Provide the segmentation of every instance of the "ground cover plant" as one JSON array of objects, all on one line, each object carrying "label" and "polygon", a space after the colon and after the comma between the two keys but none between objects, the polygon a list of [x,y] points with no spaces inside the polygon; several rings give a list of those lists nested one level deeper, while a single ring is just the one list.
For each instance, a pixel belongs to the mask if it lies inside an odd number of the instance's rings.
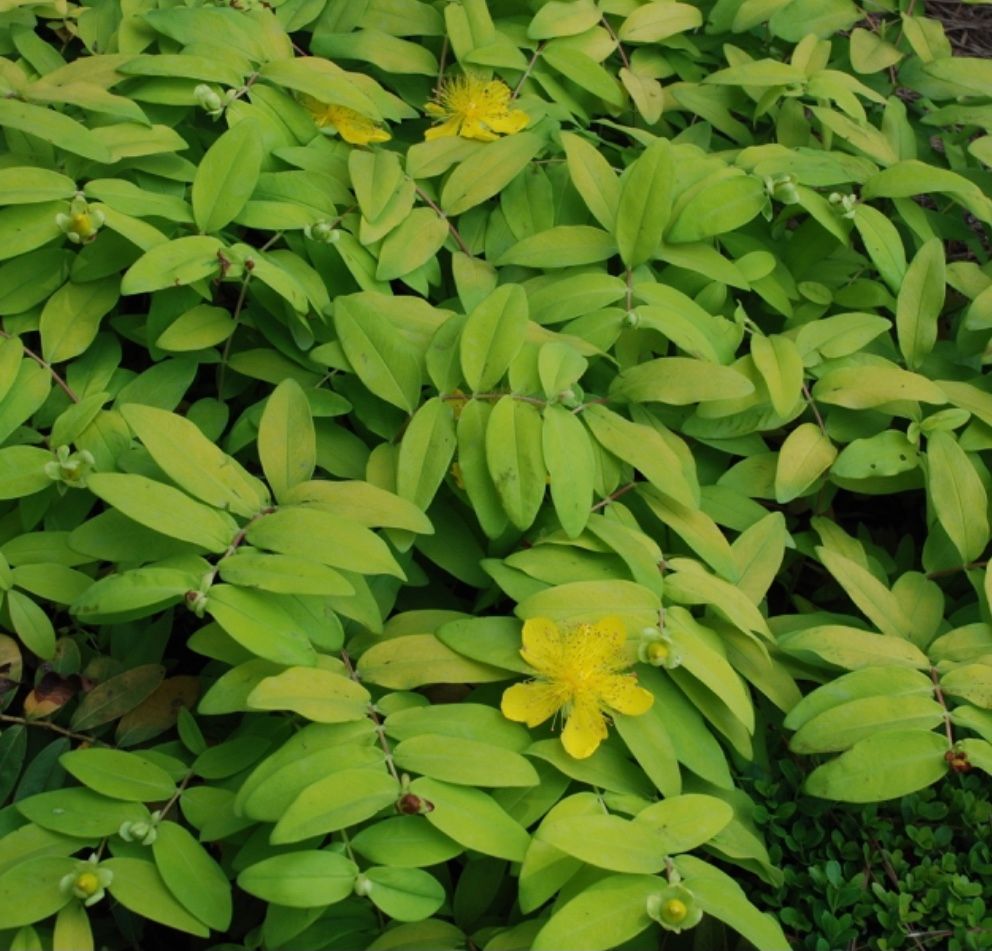
[{"label": "ground cover plant", "polygon": [[[0,881],[0,946],[15,948],[194,947],[225,949],[515,949],[893,947],[987,944],[987,910],[972,884],[989,858],[940,833],[927,848],[945,853],[939,874],[895,862],[893,891],[851,898],[851,854],[830,852],[800,871],[779,810],[783,787],[864,821],[945,802],[951,827],[988,832],[987,774],[992,768],[992,573],[988,568],[992,391],[986,378],[992,327],[992,60],[955,53],[940,21],[918,0],[550,0],[303,0],[10,2],[0,6]],[[772,763],[784,730],[793,772]],[[877,833],[894,852],[901,832],[890,825]]]}]

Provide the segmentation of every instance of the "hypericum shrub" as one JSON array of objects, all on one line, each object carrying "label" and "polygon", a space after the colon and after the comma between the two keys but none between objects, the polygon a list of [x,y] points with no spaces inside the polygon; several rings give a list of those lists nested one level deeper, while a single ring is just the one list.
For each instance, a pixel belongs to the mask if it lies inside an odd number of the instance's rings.
[{"label": "hypericum shrub", "polygon": [[781,881],[734,774],[754,756],[755,689],[787,716],[796,752],[841,753],[811,774],[808,792],[848,802],[899,797],[960,771],[992,768],[992,641],[988,549],[992,391],[984,375],[992,328],[988,227],[992,219],[992,64],[953,55],[941,27],[916,0],[550,0],[306,0],[25,2],[0,7],[0,625],[0,921],[4,948],[174,947],[173,928],[217,949],[636,949],[739,942],[778,951],[789,942],[754,885]]}]

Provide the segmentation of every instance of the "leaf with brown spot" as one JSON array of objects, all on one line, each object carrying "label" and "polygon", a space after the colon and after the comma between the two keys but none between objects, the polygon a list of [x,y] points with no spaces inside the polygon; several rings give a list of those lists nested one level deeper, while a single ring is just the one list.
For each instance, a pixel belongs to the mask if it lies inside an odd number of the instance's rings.
[{"label": "leaf with brown spot", "polygon": [[93,688],[82,701],[73,716],[71,723],[72,729],[85,731],[117,719],[137,707],[156,689],[163,679],[165,671],[161,665],[149,664],[136,667],[112,677]]},{"label": "leaf with brown spot", "polygon": [[119,720],[115,735],[118,747],[133,746],[152,738],[176,725],[180,708],[192,710],[200,694],[200,678],[193,676],[177,676],[165,680],[142,702]]}]

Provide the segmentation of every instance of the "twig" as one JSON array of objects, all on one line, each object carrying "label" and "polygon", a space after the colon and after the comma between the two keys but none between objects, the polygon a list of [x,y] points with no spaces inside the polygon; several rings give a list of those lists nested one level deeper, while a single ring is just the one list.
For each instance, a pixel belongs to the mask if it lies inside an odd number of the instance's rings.
[{"label": "twig", "polygon": [[43,728],[60,734],[69,738],[93,744],[110,745],[87,734],[78,733],[47,720],[36,720],[5,714],[0,714],[0,721],[27,726]]},{"label": "twig", "polygon": [[988,565],[988,560],[983,560],[948,568],[935,570],[927,573],[925,577],[929,580],[949,575],[955,574],[959,572],[973,569],[984,568]]},{"label": "twig", "polygon": [[188,786],[194,775],[190,770],[183,778],[176,791],[163,808],[160,810],[161,818],[165,818],[171,809],[179,799]]},{"label": "twig", "polygon": [[949,746],[953,748],[955,742],[953,732],[950,715],[946,703],[939,680],[939,673],[935,667],[930,667],[930,674],[934,689],[934,694],[943,711],[943,715],[945,731]]},{"label": "twig", "polygon": [[592,506],[591,512],[595,512],[605,507],[611,503],[637,487],[638,483],[632,481],[617,489],[608,496]]},{"label": "twig", "polygon": [[474,255],[453,223],[446,214],[430,197],[420,186],[414,183],[416,192],[423,202],[435,212],[447,225],[452,236],[458,245],[461,251],[470,257]]},{"label": "twig", "polygon": [[233,315],[233,321],[234,325],[224,344],[218,376],[218,398],[223,400],[223,390],[229,357],[234,335],[238,327],[242,310],[245,302],[248,285],[251,279],[251,272],[247,269],[241,284]]},{"label": "twig", "polygon": [[524,71],[514,88],[510,98],[511,102],[518,97],[524,84],[531,74],[543,50],[544,46],[544,42],[539,42],[526,66]]},{"label": "twig", "polygon": [[[80,401],[78,396],[53,367],[38,354],[26,346],[22,343],[22,347],[25,354],[50,374],[54,381],[66,394],[72,402],[77,403]],[[7,339],[12,339],[16,336],[0,329],[0,337]]]},{"label": "twig", "polygon": [[802,391],[807,402],[814,415],[818,426],[822,434],[826,437],[827,433],[824,421],[812,396],[807,383],[804,381],[802,387]]},{"label": "twig", "polygon": [[624,66],[629,69],[630,67],[630,62],[618,36],[612,26],[604,16],[600,21],[611,37],[617,43],[617,51]]},{"label": "twig", "polygon": [[[384,754],[387,767],[390,773],[398,784],[403,784],[393,761],[392,751],[385,733],[382,721],[372,705],[370,704],[368,710],[368,715],[374,726],[379,742]],[[340,655],[349,677],[356,683],[361,683],[347,650],[342,649]]]}]

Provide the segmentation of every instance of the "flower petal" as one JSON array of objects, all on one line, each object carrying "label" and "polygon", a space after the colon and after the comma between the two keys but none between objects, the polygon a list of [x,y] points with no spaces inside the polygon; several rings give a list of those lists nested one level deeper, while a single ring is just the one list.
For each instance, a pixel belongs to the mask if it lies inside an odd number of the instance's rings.
[{"label": "flower petal", "polygon": [[537,670],[553,677],[560,672],[566,659],[564,651],[565,640],[556,623],[549,618],[532,618],[525,621],[522,632],[522,644],[521,655],[525,661]]},{"label": "flower petal", "polygon": [[425,131],[425,140],[429,141],[433,139],[457,135],[461,121],[460,117],[454,116],[443,123],[432,127]]},{"label": "flower petal", "polygon": [[493,131],[504,134],[513,134],[522,130],[530,122],[527,114],[521,110],[513,110],[512,112],[501,114],[491,114],[486,117],[486,122]]},{"label": "flower petal", "polygon": [[655,696],[647,690],[637,685],[636,676],[631,674],[621,675],[613,674],[603,676],[597,680],[596,685],[598,697],[603,704],[620,713],[633,716],[642,714],[651,708]]},{"label": "flower petal", "polygon": [[567,632],[568,652],[578,659],[583,668],[591,671],[597,668],[611,671],[626,668],[631,664],[625,650],[627,638],[625,625],[620,618],[608,617],[594,623],[581,624]]},{"label": "flower petal", "polygon": [[503,692],[501,703],[501,711],[506,718],[533,727],[552,717],[563,705],[565,700],[560,689],[551,684],[539,682],[516,683]]},{"label": "flower petal", "polygon": [[564,748],[573,758],[584,759],[592,755],[607,735],[606,721],[594,696],[584,695],[576,699],[567,717],[566,725],[561,737]]}]

